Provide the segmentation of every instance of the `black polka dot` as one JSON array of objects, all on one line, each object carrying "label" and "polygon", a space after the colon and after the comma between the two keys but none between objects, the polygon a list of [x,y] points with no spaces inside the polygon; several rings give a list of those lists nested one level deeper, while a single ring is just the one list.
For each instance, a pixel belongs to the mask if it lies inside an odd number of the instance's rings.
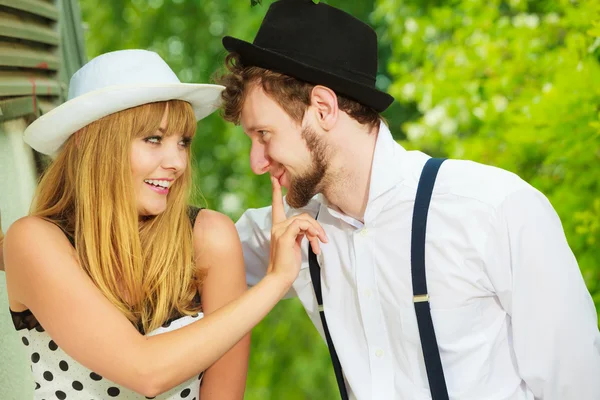
[{"label": "black polka dot", "polygon": [[203,376],[204,372],[201,372],[198,377],[198,380],[201,380]]},{"label": "black polka dot", "polygon": [[115,397],[119,396],[120,392],[120,390],[118,388],[114,387],[110,387],[107,391],[108,395],[112,397]]},{"label": "black polka dot", "polygon": [[59,390],[59,391],[54,392],[59,400],[63,400],[66,399],[67,395],[63,392]]},{"label": "black polka dot", "polygon": [[77,381],[74,381],[72,384],[73,389],[79,391],[83,390],[83,386],[81,382]]},{"label": "black polka dot", "polygon": [[36,385],[35,390],[41,389],[39,388],[41,387],[39,383],[36,382]]},{"label": "black polka dot", "polygon": [[99,375],[94,372],[91,372],[90,374],[90,378],[95,381],[100,381],[102,378],[103,377]]},{"label": "black polka dot", "polygon": [[29,342],[27,338],[26,337],[22,337],[22,341],[25,346],[28,346],[29,344]]},{"label": "black polka dot", "polygon": [[187,388],[183,390],[180,395],[182,397],[180,398],[185,398],[189,396],[191,392],[192,391],[188,388]]},{"label": "black polka dot", "polygon": [[66,372],[67,370],[68,372],[69,367],[66,361],[62,360],[64,361],[60,361],[59,366],[61,370]]},{"label": "black polka dot", "polygon": [[57,350],[58,346],[57,347],[56,343],[52,340],[50,341],[48,347],[49,345],[50,350],[54,351]]},{"label": "black polka dot", "polygon": [[155,397],[147,397],[146,395],[146,399],[155,399]]},{"label": "black polka dot", "polygon": [[53,379],[53,374],[49,371],[47,371],[43,373],[43,377],[48,381],[52,381]]},{"label": "black polka dot", "polygon": [[31,360],[33,363],[37,363],[40,359],[40,357],[39,353],[36,352],[31,355]]},{"label": "black polka dot", "polygon": [[45,331],[43,327],[42,326],[38,324],[38,325],[35,326],[35,330],[39,332],[43,332]]}]

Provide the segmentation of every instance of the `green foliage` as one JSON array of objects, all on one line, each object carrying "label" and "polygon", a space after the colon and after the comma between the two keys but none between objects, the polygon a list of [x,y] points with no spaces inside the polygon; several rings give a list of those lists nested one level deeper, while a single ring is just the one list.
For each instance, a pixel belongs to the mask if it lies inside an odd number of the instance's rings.
[{"label": "green foliage", "polygon": [[600,309],[600,107],[600,3],[589,1],[543,0],[434,1],[396,0],[378,0],[374,18],[387,27],[385,38],[392,48],[389,69],[393,82],[389,90],[401,102],[414,105],[418,113],[402,125],[407,137],[406,145],[439,155],[471,159],[514,171],[548,196],[561,218],[567,237],[598,308]]}]

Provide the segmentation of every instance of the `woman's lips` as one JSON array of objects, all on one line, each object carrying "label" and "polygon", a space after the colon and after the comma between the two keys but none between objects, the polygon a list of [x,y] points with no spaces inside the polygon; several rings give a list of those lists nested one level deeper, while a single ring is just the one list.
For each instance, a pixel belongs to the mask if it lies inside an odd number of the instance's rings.
[{"label": "woman's lips", "polygon": [[146,182],[144,182],[149,188],[159,194],[163,195],[167,195],[169,191],[169,188],[166,188],[158,186],[153,185]]}]

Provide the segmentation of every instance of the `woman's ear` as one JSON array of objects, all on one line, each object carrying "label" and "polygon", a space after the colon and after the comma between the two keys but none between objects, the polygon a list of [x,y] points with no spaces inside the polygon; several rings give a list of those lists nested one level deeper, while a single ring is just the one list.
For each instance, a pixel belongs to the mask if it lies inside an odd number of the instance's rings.
[{"label": "woman's ear", "polygon": [[339,111],[337,97],[334,91],[324,86],[318,85],[312,89],[310,100],[310,105],[314,108],[316,121],[324,131],[328,131],[334,127],[337,121]]}]

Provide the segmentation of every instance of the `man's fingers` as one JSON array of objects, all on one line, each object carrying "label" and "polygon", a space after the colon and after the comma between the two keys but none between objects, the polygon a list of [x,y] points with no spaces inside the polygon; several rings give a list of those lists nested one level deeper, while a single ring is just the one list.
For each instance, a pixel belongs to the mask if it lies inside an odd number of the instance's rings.
[{"label": "man's fingers", "polygon": [[275,177],[271,176],[272,190],[272,222],[273,226],[276,224],[286,220],[286,217],[284,207],[282,191],[279,182]]}]

